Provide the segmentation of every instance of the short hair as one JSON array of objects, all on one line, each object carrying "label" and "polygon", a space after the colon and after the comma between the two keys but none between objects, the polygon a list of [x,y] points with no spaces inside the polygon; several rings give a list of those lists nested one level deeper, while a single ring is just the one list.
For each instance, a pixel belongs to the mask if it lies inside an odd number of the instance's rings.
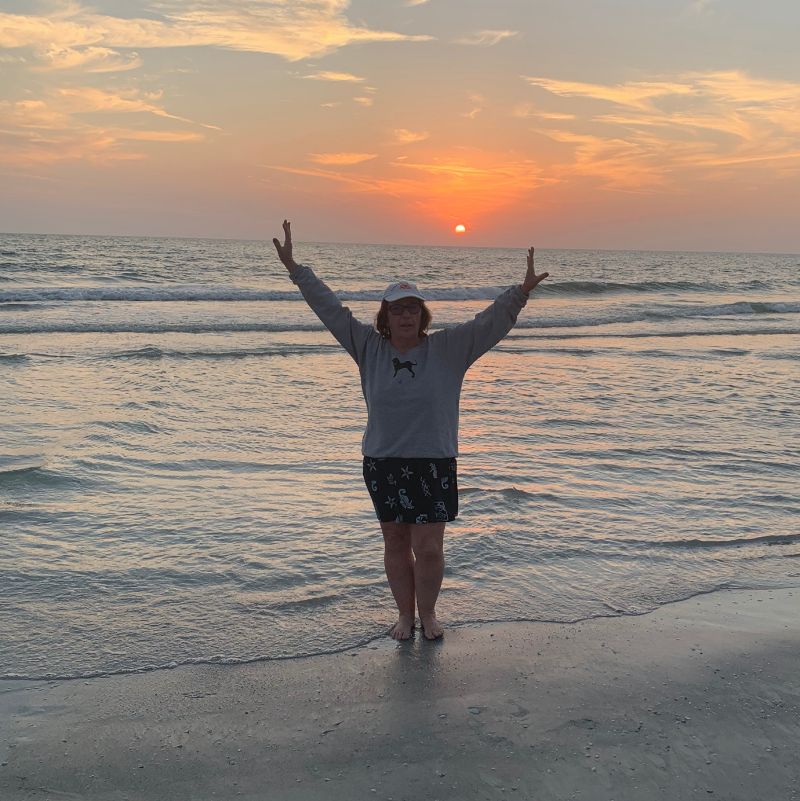
[{"label": "short hair", "polygon": [[[376,315],[375,322],[375,328],[384,339],[391,339],[391,334],[388,320],[389,312],[388,310],[389,304],[386,300],[382,300],[381,305]],[[427,336],[427,330],[432,320],[432,315],[425,302],[420,299],[421,313],[418,334],[421,338]]]}]

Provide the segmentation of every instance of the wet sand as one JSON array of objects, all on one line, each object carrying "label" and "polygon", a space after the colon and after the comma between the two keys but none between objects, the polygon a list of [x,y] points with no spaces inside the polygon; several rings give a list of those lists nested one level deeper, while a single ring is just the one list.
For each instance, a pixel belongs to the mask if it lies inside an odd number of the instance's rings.
[{"label": "wet sand", "polygon": [[722,591],[672,604],[644,616],[600,619],[570,625],[534,623],[492,624],[449,630],[441,642],[387,640],[340,654],[236,666],[197,666],[88,680],[0,682],[0,799],[213,799],[409,799],[512,799],[609,801],[707,799],[723,801],[792,801],[800,798],[800,590]]}]

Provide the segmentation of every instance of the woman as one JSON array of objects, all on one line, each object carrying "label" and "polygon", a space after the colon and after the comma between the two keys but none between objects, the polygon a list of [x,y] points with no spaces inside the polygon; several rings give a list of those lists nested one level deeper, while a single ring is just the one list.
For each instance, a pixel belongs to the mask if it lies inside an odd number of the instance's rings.
[{"label": "woman", "polygon": [[273,238],[278,256],[314,312],[357,363],[369,417],[362,444],[364,477],[384,536],[384,569],[400,615],[388,634],[397,640],[408,640],[414,627],[416,606],[425,638],[437,639],[444,633],[434,609],[444,575],[443,540],[446,523],[456,518],[458,507],[456,464],[459,396],[464,376],[469,366],[510,332],[532,289],[550,274],[534,274],[534,248],[528,249],[526,274],[522,284],[507,289],[491,305],[468,323],[427,334],[431,316],[416,285],[406,280],[393,283],[385,291],[374,327],[358,321],[309,267],[297,264],[293,258],[290,222],[283,221],[284,244]]}]

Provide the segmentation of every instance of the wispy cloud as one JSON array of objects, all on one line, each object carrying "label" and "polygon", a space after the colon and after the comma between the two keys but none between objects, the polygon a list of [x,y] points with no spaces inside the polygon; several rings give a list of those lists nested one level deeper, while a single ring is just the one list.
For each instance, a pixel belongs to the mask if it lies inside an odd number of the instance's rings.
[{"label": "wispy cloud", "polygon": [[398,144],[411,144],[423,141],[429,138],[429,134],[426,132],[417,132],[406,129],[394,129],[394,141]]},{"label": "wispy cloud", "polygon": [[485,99],[482,95],[476,94],[470,94],[469,99],[472,104],[472,108],[468,111],[463,113],[461,115],[470,119],[475,119],[482,110]]},{"label": "wispy cloud", "polygon": [[[347,19],[348,0],[158,0],[151,16],[132,17],[102,13],[78,0],[54,0],[47,14],[0,12],[0,49],[5,49],[4,61],[36,74],[29,87],[18,85],[20,105],[5,103],[6,160],[13,160],[13,148],[18,145],[20,162],[30,161],[93,158],[92,154],[106,154],[105,158],[140,158],[134,143],[187,141],[196,137],[180,130],[165,133],[159,119],[175,123],[174,127],[216,127],[188,119],[169,110],[165,103],[131,87],[120,89],[118,83],[103,82],[103,88],[75,85],[72,77],[130,72],[142,67],[151,48],[209,47],[273,54],[291,61],[327,54],[353,43],[419,41],[431,38],[369,28]],[[304,77],[314,80],[343,82],[361,86],[355,103],[366,107],[373,103],[374,88],[364,86],[364,78],[351,73],[320,70]],[[112,115],[133,113],[151,117],[150,124],[137,119],[137,128],[150,128],[151,134],[138,133],[123,140]],[[52,133],[33,139],[30,132],[37,126]],[[60,88],[54,83],[55,75],[64,75],[65,85]]]},{"label": "wispy cloud", "polygon": [[128,71],[139,68],[143,62],[137,53],[121,53],[106,47],[89,46],[84,48],[73,48],[67,47],[51,48],[41,52],[33,69],[37,71],[64,70],[79,70],[83,73],[98,73]]},{"label": "wispy cloud", "polygon": [[717,0],[691,0],[685,10],[685,13],[693,16],[713,13],[713,7]]},{"label": "wispy cloud", "polygon": [[507,39],[518,36],[518,31],[500,30],[482,30],[475,33],[454,40],[457,44],[487,47],[493,46]]},{"label": "wispy cloud", "polygon": [[170,113],[161,106],[152,101],[158,98],[135,91],[131,91],[121,94],[91,87],[70,87],[58,89],[58,95],[68,101],[70,113],[104,112],[123,113],[143,112],[159,117],[191,124],[196,124],[208,129],[221,130],[216,126],[204,123],[196,123],[189,119]]},{"label": "wispy cloud", "polygon": [[301,76],[305,79],[336,82],[362,82],[366,79],[346,72],[324,71],[320,71],[309,75]]},{"label": "wispy cloud", "polygon": [[338,153],[313,153],[309,155],[310,160],[318,164],[336,166],[353,165],[369,161],[376,158],[378,154],[345,152]]},{"label": "wispy cloud", "polygon": [[399,158],[387,165],[377,163],[356,174],[329,169],[285,166],[281,165],[264,165],[268,169],[340,185],[343,191],[388,196],[405,200],[431,216],[448,218],[454,212],[468,216],[487,213],[516,203],[536,188],[552,181],[541,174],[541,170],[530,160],[509,158],[508,154],[471,150],[464,152],[457,158],[410,162]]},{"label": "wispy cloud", "polygon": [[[83,161],[98,164],[145,158],[145,153],[135,144],[151,142],[174,143],[203,140],[207,135],[197,130],[187,130],[184,126],[217,130],[216,126],[196,122],[168,112],[159,102],[159,93],[147,93],[136,90],[113,92],[91,87],[61,87],[50,92],[43,98],[0,102],[0,117],[5,122],[0,147],[0,162],[18,165],[37,165],[68,161]],[[135,123],[128,127],[118,124],[121,118],[135,118]],[[102,117],[103,123],[94,120]],[[148,117],[155,122],[147,123]]]},{"label": "wispy cloud", "polygon": [[119,131],[108,133],[98,129],[78,130],[73,129],[54,136],[46,136],[34,131],[0,131],[0,165],[9,165],[15,168],[21,167],[26,169],[66,162],[85,162],[91,164],[104,166],[118,162],[144,159],[145,155],[141,150],[128,148]]},{"label": "wispy cloud", "polygon": [[643,81],[612,85],[595,84],[572,81],[565,81],[542,77],[522,76],[529,84],[540,87],[551,93],[566,97],[580,97],[606,101],[635,108],[648,109],[652,107],[652,102],[657,98],[684,94],[689,95],[694,92],[690,84],[673,81]]},{"label": "wispy cloud", "polygon": [[163,0],[159,5],[160,19],[120,17],[96,13],[90,8],[74,2],[64,2],[47,16],[0,13],[0,48],[30,48],[36,58],[46,61],[46,52],[54,50],[80,50],[91,47],[135,49],[207,46],[279,55],[291,61],[324,55],[351,44],[369,42],[425,41],[432,37],[371,29],[352,24],[345,15],[350,0],[254,0],[244,3],[234,0],[187,0]]},{"label": "wispy cloud", "polygon": [[698,73],[683,73],[663,80],[607,85],[571,82],[535,77],[525,79],[532,85],[570,102],[570,113],[574,115],[568,127],[553,118],[542,117],[537,132],[572,147],[572,160],[555,168],[562,175],[591,175],[616,189],[676,185],[688,172],[709,176],[720,173],[720,168],[758,164],[764,170],[780,173],[800,171],[800,114],[800,83],[759,79],[738,71]]},{"label": "wispy cloud", "polygon": [[159,93],[145,93],[135,90],[129,90],[125,92],[113,92],[91,87],[63,87],[56,90],[45,99],[25,100],[14,102],[7,101],[0,103],[0,108],[4,108],[9,119],[14,120],[21,128],[29,127],[59,129],[78,122],[76,115],[98,112],[106,112],[119,114],[142,113],[212,129],[219,130],[216,126],[193,121],[170,113],[156,102]]},{"label": "wispy cloud", "polygon": [[151,130],[143,131],[119,129],[112,129],[111,133],[116,135],[117,139],[128,141],[142,141],[176,143],[195,142],[202,141],[205,137],[201,134],[197,132],[187,131],[157,131]]},{"label": "wispy cloud", "polygon": [[68,111],[62,108],[56,108],[42,100],[22,100],[16,102],[0,101],[0,110],[4,124],[8,128],[7,133],[14,131],[23,131],[33,129],[54,130],[68,127],[70,123],[70,117]]},{"label": "wispy cloud", "polygon": [[530,103],[519,103],[512,108],[512,116],[519,118],[533,118],[555,120],[570,120],[575,119],[575,115],[570,113],[546,111],[535,105]]}]

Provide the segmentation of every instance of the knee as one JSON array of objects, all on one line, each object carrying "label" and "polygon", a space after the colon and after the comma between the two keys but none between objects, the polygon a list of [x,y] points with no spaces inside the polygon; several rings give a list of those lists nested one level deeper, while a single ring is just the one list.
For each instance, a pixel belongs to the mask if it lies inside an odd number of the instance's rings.
[{"label": "knee", "polygon": [[383,532],[385,548],[387,552],[397,553],[410,551],[411,547],[411,537],[408,525],[399,523],[383,523],[381,527]]},{"label": "knee", "polygon": [[426,539],[413,543],[413,551],[416,559],[427,562],[437,562],[443,558],[443,550],[442,543],[432,538]]}]

